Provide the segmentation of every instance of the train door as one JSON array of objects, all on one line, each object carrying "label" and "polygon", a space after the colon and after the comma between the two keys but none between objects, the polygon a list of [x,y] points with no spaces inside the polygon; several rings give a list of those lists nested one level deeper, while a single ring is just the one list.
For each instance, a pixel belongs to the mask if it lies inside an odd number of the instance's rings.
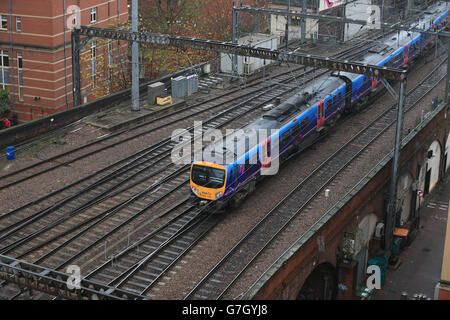
[{"label": "train door", "polygon": [[265,167],[270,167],[271,161],[271,139],[270,137],[266,139],[268,140],[262,142],[261,146],[262,146],[261,150],[261,154],[260,159],[262,167],[267,168]]},{"label": "train door", "polygon": [[317,108],[317,129],[319,132],[322,128],[325,120],[324,105],[324,101],[322,100],[318,103]]},{"label": "train door", "polygon": [[402,64],[406,65],[408,61],[409,52],[408,49],[408,45],[407,43],[404,47],[404,63]]}]

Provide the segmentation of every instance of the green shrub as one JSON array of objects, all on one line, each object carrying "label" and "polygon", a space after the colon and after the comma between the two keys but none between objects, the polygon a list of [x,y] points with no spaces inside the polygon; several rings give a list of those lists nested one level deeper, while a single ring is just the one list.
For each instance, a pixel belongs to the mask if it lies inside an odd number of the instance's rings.
[{"label": "green shrub", "polygon": [[0,89],[0,114],[2,114],[6,113],[10,111],[10,100],[9,93],[8,91],[4,89]]}]

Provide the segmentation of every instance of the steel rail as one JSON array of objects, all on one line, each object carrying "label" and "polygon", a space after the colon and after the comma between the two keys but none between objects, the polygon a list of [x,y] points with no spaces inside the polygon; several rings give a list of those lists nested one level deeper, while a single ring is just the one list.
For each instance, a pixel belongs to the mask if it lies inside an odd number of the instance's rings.
[{"label": "steel rail", "polygon": [[70,280],[70,275],[64,272],[60,272],[23,261],[12,258],[6,256],[0,255],[0,278],[6,281],[31,288],[57,296],[63,297],[70,300],[89,299],[96,300],[100,299],[105,300],[140,300],[149,298],[128,291],[108,286],[94,281],[81,278],[79,282],[79,289],[69,289],[68,284]]},{"label": "steel rail", "polygon": [[[324,183],[311,195],[279,229],[257,252],[247,263],[234,277],[228,284],[219,294],[216,298],[219,299],[226,293],[239,277],[273,240],[276,236],[280,234],[291,221],[298,216],[311,201],[317,197],[324,188],[371,144],[382,134],[391,127],[395,120],[395,104],[384,112],[374,120],[367,126],[361,130],[349,141],[335,152],[301,182],[272,209],[223,257],[186,296],[185,299],[188,299],[194,296],[208,280],[212,278],[215,272],[227,262],[239,248],[245,244],[269,218],[299,190],[322,170],[347,148],[351,146],[353,142],[373,127],[377,122],[390,113],[392,113],[393,120],[381,130],[379,131],[362,147],[347,161]],[[427,81],[433,75],[436,70],[440,71],[445,58],[438,66],[413,89],[408,92],[407,96],[411,95]],[[410,106],[406,109],[409,110],[414,106],[446,76],[444,74],[432,87],[428,87],[425,93],[421,94],[419,98],[414,103],[406,102]]]}]

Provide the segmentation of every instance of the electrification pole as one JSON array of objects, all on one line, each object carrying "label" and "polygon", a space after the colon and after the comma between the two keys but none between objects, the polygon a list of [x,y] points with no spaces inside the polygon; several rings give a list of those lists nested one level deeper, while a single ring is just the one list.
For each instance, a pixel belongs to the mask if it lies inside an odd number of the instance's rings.
[{"label": "electrification pole", "polygon": [[[286,16],[286,25],[285,32],[286,45],[285,47],[287,52],[288,50],[289,34],[289,29],[290,19],[290,15]],[[288,0],[288,7],[287,11],[290,12],[290,0]]]},{"label": "electrification pole", "polygon": [[[140,111],[139,102],[139,73],[138,50],[138,42],[133,40],[132,45],[132,88],[131,93],[132,107],[132,111]],[[138,32],[138,0],[132,0],[132,32]]]},{"label": "electrification pole", "polygon": [[392,176],[391,181],[389,202],[387,210],[385,237],[384,245],[385,255],[387,259],[391,256],[391,252],[393,241],[393,234],[395,226],[397,206],[397,196],[398,174],[400,163],[400,155],[402,135],[403,123],[403,107],[405,98],[404,95],[406,83],[406,80],[402,80],[400,86],[400,90],[398,98],[397,122],[396,131],[394,153],[393,161],[392,166]]},{"label": "electrification pole", "polygon": [[[302,18],[301,23],[301,42],[302,44],[306,43],[306,18]],[[307,0],[303,0],[302,5],[302,13],[306,13],[307,9]]]},{"label": "electrification pole", "polygon": [[[235,5],[233,0],[232,20],[232,43],[234,44],[238,44],[238,11],[234,9]],[[232,54],[232,76],[231,81],[236,80],[238,76],[238,58],[236,54]]]}]

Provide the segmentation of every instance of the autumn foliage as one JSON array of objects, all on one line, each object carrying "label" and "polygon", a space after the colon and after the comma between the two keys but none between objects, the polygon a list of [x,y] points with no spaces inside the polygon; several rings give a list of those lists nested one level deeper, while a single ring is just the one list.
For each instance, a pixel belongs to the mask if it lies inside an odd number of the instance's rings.
[{"label": "autumn foliage", "polygon": [[[233,0],[151,0],[142,4],[140,9],[142,29],[145,31],[205,39],[224,41],[232,41],[232,10]],[[217,62],[218,53],[194,50],[184,50],[173,48],[164,48],[153,46],[141,46],[143,53],[143,61],[145,65],[146,79],[153,79],[203,61]],[[246,0],[239,3],[260,7],[267,5],[268,0]],[[248,24],[248,19],[243,19],[242,25]]]},{"label": "autumn foliage", "polygon": [[[232,41],[232,12],[233,0],[146,0],[139,2],[139,27],[141,31],[223,41]],[[188,49],[184,50],[170,47],[164,48],[157,46],[145,44],[140,44],[140,57],[141,69],[145,81],[157,78],[195,64],[206,61],[217,62],[218,53]],[[94,91],[96,91],[98,96],[123,89],[131,83],[123,73],[123,69],[119,71],[116,64],[111,65],[107,63],[105,54],[97,54],[98,61],[96,66],[98,75],[95,79],[95,85],[90,73],[86,72],[85,79],[91,82]],[[263,16],[240,15],[240,29],[244,32],[262,32],[267,27],[267,18]],[[253,7],[267,7],[269,0],[245,0],[236,1],[236,5],[249,5]],[[115,76],[107,78],[108,86],[97,85],[105,80],[106,74],[111,71],[112,66]],[[86,54],[85,59],[89,60],[92,56]],[[106,48],[104,44],[99,47]],[[88,62],[88,68],[90,72],[90,66]]]}]

